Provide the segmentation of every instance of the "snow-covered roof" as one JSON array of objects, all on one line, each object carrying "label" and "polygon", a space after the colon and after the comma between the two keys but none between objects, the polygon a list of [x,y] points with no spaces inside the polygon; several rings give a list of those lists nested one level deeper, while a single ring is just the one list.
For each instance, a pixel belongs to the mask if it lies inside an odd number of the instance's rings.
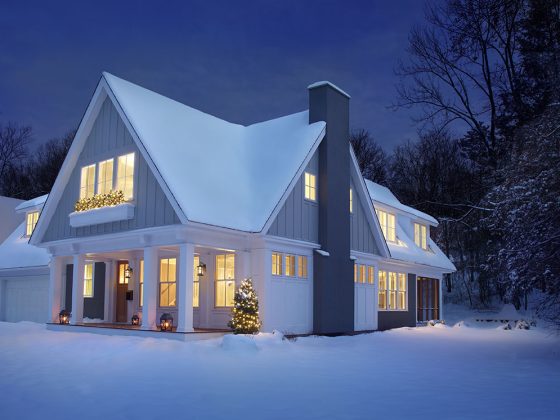
[{"label": "snow-covered roof", "polygon": [[186,218],[190,221],[251,232],[260,232],[290,184],[311,152],[324,136],[325,122],[309,123],[307,111],[248,126],[234,124],[217,118],[107,73],[102,73],[104,78],[134,130]]},{"label": "snow-covered roof", "polygon": [[317,87],[324,86],[326,85],[331,87],[350,99],[351,97],[349,94],[334,84],[328,81],[319,81],[313,83],[308,86],[308,89],[312,89]]},{"label": "snow-covered roof", "polygon": [[390,190],[386,187],[366,179],[366,185],[372,200],[375,202],[382,204],[407,213],[424,220],[435,226],[438,226],[438,221],[431,216],[412,207],[402,204]]},{"label": "snow-covered roof", "polygon": [[17,211],[21,211],[36,207],[42,206],[45,202],[49,194],[45,194],[45,195],[40,196],[21,203],[14,209]]},{"label": "snow-covered roof", "polygon": [[28,237],[24,236],[26,223],[22,222],[0,246],[0,270],[9,269],[45,266],[50,262],[50,254],[45,249],[34,246],[28,243]]}]

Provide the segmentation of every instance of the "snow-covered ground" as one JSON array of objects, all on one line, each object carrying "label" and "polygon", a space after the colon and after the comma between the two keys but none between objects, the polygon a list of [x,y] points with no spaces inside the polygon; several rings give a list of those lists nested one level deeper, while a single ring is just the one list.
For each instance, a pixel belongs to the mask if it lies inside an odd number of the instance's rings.
[{"label": "snow-covered ground", "polygon": [[202,342],[187,343],[168,340],[47,331],[44,326],[30,323],[0,323],[0,419],[205,419],[224,418],[239,419],[470,418],[531,418],[560,418],[560,337],[542,329],[504,331],[492,326],[453,327],[442,325],[338,338],[312,337],[289,341],[263,334],[254,339],[234,336]]}]

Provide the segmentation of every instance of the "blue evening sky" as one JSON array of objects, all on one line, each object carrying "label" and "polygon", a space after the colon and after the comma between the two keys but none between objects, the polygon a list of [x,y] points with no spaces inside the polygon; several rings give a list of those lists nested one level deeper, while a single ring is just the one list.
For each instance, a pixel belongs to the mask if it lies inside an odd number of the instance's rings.
[{"label": "blue evening sky", "polygon": [[360,1],[300,0],[233,1],[0,1],[0,122],[12,121],[33,126],[36,143],[64,134],[77,126],[102,72],[107,71],[205,112],[236,123],[249,124],[307,109],[307,85],[317,80],[329,80],[351,94],[351,129],[367,128],[385,149],[390,150],[397,144],[416,137],[416,128],[410,118],[411,111],[403,110],[395,112],[387,108],[395,99],[395,78],[393,71],[397,58],[404,58],[409,29],[423,20],[424,0]]}]

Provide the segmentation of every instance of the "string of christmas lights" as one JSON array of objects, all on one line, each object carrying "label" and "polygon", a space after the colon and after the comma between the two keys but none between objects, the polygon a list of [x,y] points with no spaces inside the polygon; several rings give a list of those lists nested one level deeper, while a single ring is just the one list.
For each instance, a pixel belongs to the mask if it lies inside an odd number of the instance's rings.
[{"label": "string of christmas lights", "polygon": [[120,190],[112,190],[105,194],[98,194],[91,197],[85,197],[78,200],[75,204],[75,211],[80,212],[102,207],[115,206],[121,204],[125,202],[124,193]]}]

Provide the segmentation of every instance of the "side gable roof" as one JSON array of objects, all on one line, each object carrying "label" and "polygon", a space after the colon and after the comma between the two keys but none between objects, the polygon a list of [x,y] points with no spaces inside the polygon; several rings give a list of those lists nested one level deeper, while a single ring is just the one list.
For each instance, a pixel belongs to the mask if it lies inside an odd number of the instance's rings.
[{"label": "side gable roof", "polygon": [[76,136],[45,206],[44,211],[30,243],[39,244],[43,235],[102,104],[106,96],[110,98],[182,222],[194,222],[250,232],[260,232],[306,158],[316,144],[324,135],[325,122],[309,124],[307,111],[248,126],[229,123],[104,72],[78,129]]}]

